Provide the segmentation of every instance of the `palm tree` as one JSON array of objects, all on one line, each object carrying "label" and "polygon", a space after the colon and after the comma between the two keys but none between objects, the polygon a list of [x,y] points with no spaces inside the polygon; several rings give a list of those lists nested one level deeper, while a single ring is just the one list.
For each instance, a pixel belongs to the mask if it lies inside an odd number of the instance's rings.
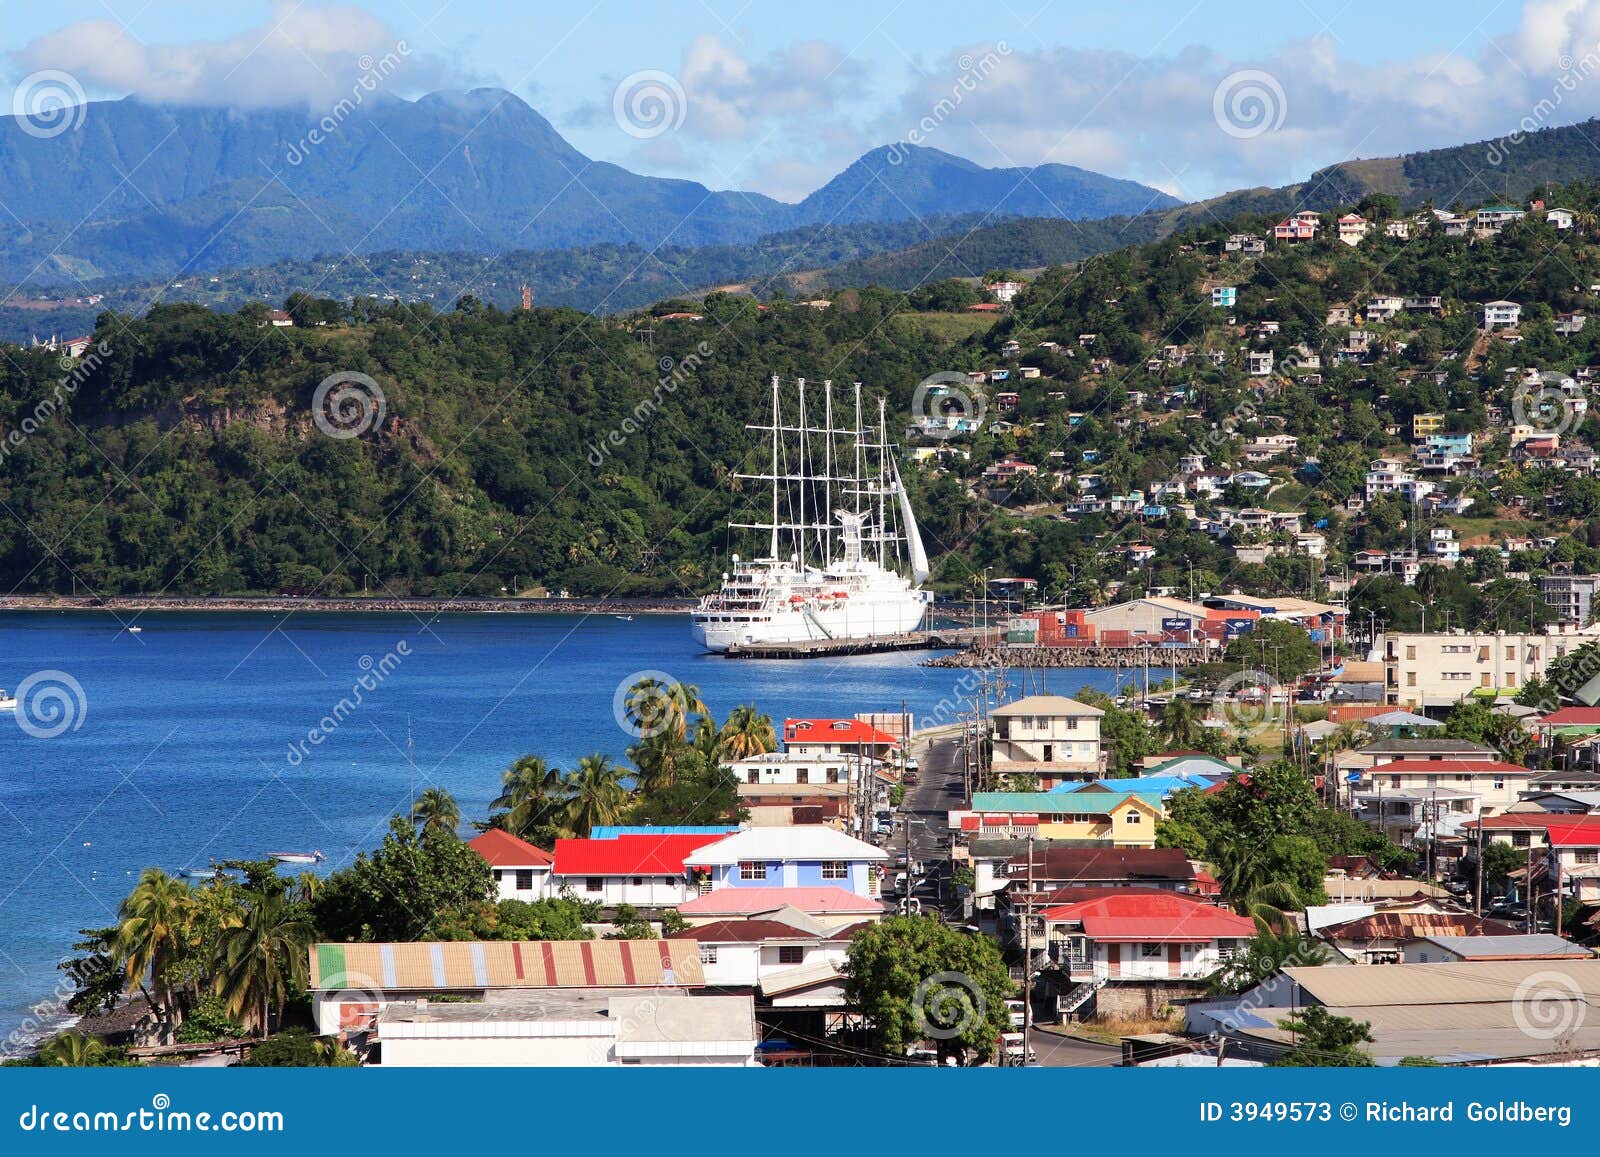
[{"label": "palm tree", "polygon": [[302,871],[296,877],[293,887],[293,894],[298,901],[309,904],[314,901],[321,884],[321,878],[311,871]]},{"label": "palm tree", "polygon": [[125,980],[127,992],[141,987],[148,975],[154,990],[152,1002],[173,1026],[182,1021],[171,971],[188,938],[195,905],[193,895],[188,885],[157,868],[146,868],[134,888],[120,905],[115,945],[125,960]]},{"label": "palm tree", "polygon": [[568,826],[584,837],[596,826],[614,824],[620,820],[628,799],[628,793],[622,782],[623,769],[604,754],[598,753],[579,759],[576,770],[565,780],[571,795],[568,805]]},{"label": "palm tree", "polygon": [[537,755],[526,755],[516,760],[502,775],[502,792],[490,805],[492,810],[502,811],[501,823],[505,830],[522,838],[531,837],[539,826],[554,823],[560,816],[560,806],[566,799],[563,773]]},{"label": "palm tree", "polygon": [[770,716],[762,714],[753,706],[736,706],[729,714],[720,732],[723,749],[730,759],[742,759],[775,751],[777,744],[774,728]]},{"label": "palm tree", "polygon": [[304,987],[308,963],[307,950],[315,932],[303,909],[274,894],[256,895],[241,924],[223,934],[214,988],[227,1005],[230,1014],[253,1023],[261,1036],[267,1035],[269,1006],[276,1005],[280,1020],[290,989]]},{"label": "palm tree", "polygon": [[696,685],[681,683],[668,684],[654,678],[645,678],[634,683],[629,689],[625,704],[626,720],[645,738],[664,731],[670,733],[681,743],[687,740],[689,715],[704,715],[708,710]]},{"label": "palm tree", "polygon": [[37,1058],[40,1064],[51,1067],[87,1067],[103,1064],[109,1050],[102,1039],[88,1035],[74,1029],[59,1033],[39,1048]]},{"label": "palm tree", "polygon": [[455,834],[461,819],[459,807],[451,793],[441,787],[429,787],[413,802],[412,815],[413,821],[420,823],[423,830],[433,829]]},{"label": "palm tree", "polygon": [[[648,795],[669,788],[675,781],[678,762],[682,754],[689,749],[669,731],[664,730],[647,735],[628,749],[628,755],[638,772],[636,779],[639,790]],[[705,728],[697,729],[697,741],[694,749],[704,752],[703,742],[709,742],[714,752],[720,750],[720,743],[713,732],[707,741]]]},{"label": "palm tree", "polygon": [[708,712],[698,718],[694,739],[691,746],[703,757],[707,766],[711,766],[719,762],[725,753],[725,748],[722,730],[718,728],[712,715]]},{"label": "palm tree", "polygon": [[1168,744],[1175,748],[1191,748],[1196,742],[1197,725],[1193,708],[1186,696],[1175,692],[1164,709],[1161,720],[1162,731]]}]

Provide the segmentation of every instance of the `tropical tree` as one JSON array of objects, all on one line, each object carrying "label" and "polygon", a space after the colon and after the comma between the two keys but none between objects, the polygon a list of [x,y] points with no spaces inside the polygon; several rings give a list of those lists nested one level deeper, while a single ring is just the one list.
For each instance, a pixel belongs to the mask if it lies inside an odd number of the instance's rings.
[{"label": "tropical tree", "polygon": [[550,765],[541,757],[532,754],[520,757],[502,775],[502,791],[491,803],[491,820],[512,834],[536,844],[547,843],[559,829],[567,799],[564,776],[561,770]]},{"label": "tropical tree", "polygon": [[687,740],[689,716],[705,714],[709,710],[701,698],[698,687],[692,684],[669,683],[653,678],[644,678],[630,686],[625,702],[625,713],[629,722],[644,738],[662,731],[670,732],[681,743]]},{"label": "tropical tree", "polygon": [[189,885],[157,868],[146,868],[120,907],[115,939],[117,953],[124,961],[126,990],[131,992],[149,980],[152,991],[148,995],[152,1005],[158,1008],[173,1029],[181,1022],[182,1010],[177,996],[178,980],[176,965],[188,946],[195,904]]},{"label": "tropical tree", "polygon": [[456,833],[461,818],[459,808],[453,796],[448,790],[435,786],[427,789],[419,795],[413,803],[412,812],[413,821],[426,828],[432,828],[452,834]]},{"label": "tropical tree", "polygon": [[269,1007],[276,1007],[280,1019],[290,992],[305,985],[308,963],[307,950],[315,931],[304,909],[276,894],[258,894],[248,906],[242,924],[223,933],[214,983],[217,994],[224,999],[229,1013],[252,1024],[263,1037],[269,1029]]},{"label": "tropical tree", "polygon": [[604,754],[596,753],[580,759],[573,773],[566,780],[570,793],[567,816],[569,827],[585,837],[595,826],[618,823],[628,803],[628,792],[623,783],[623,769]]},{"label": "tropical tree", "polygon": [[90,1067],[107,1065],[116,1055],[101,1038],[89,1035],[76,1030],[68,1030],[54,1036],[41,1046],[36,1057],[38,1064],[48,1067]]},{"label": "tropical tree", "polygon": [[753,706],[745,705],[732,708],[720,731],[723,751],[729,759],[742,759],[774,751],[778,745],[771,717],[761,713]]},{"label": "tropical tree", "polygon": [[1272,1063],[1277,1067],[1371,1067],[1374,1063],[1369,1052],[1360,1046],[1373,1042],[1369,1023],[1331,1013],[1323,1006],[1311,1006],[1291,1013],[1281,1021],[1280,1025],[1296,1034],[1297,1042],[1291,1050]]},{"label": "tropical tree", "polygon": [[1162,713],[1161,728],[1165,742],[1173,748],[1193,748],[1197,740],[1198,722],[1193,706],[1186,697],[1176,693],[1168,702]]}]

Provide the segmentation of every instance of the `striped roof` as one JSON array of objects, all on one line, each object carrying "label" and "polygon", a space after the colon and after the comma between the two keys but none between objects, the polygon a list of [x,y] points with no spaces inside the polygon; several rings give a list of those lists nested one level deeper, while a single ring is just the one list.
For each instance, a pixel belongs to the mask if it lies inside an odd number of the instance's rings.
[{"label": "striped roof", "polygon": [[694,940],[652,941],[517,941],[315,944],[310,948],[311,988],[320,990],[349,989],[369,991],[461,989],[701,986],[706,982],[697,944]]}]

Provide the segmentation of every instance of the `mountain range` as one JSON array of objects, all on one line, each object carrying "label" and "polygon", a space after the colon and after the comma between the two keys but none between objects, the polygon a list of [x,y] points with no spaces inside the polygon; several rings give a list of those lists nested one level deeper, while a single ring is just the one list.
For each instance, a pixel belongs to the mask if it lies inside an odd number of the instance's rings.
[{"label": "mountain range", "polygon": [[131,98],[87,104],[72,130],[43,140],[16,117],[0,119],[0,198],[13,218],[0,236],[0,278],[9,284],[47,285],[152,277],[349,252],[444,250],[491,254],[611,243],[689,247],[751,243],[766,235],[807,227],[895,222],[972,213],[1087,219],[1177,205],[1176,199],[1146,186],[1065,165],[991,170],[934,149],[899,145],[870,152],[805,199],[793,205],[754,193],[711,190],[695,182],[642,175],[584,156],[529,104],[501,89],[435,93],[413,101],[385,97],[358,107],[330,130],[315,128],[318,115],[301,110],[167,107]]}]

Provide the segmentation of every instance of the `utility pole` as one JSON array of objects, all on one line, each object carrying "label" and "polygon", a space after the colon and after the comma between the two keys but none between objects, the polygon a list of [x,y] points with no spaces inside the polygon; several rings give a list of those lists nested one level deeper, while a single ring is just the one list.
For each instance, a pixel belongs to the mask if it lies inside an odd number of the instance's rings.
[{"label": "utility pole", "polygon": [[1027,888],[1024,921],[1024,957],[1023,1064],[1026,1065],[1031,1041],[1032,1013],[1031,996],[1033,967],[1032,962],[1032,917],[1034,905],[1034,837],[1030,834],[1027,841]]},{"label": "utility pole", "polygon": [[1484,861],[1484,843],[1483,812],[1480,806],[1478,819],[1477,842],[1477,852],[1475,902],[1475,914],[1481,917],[1483,913]]}]

